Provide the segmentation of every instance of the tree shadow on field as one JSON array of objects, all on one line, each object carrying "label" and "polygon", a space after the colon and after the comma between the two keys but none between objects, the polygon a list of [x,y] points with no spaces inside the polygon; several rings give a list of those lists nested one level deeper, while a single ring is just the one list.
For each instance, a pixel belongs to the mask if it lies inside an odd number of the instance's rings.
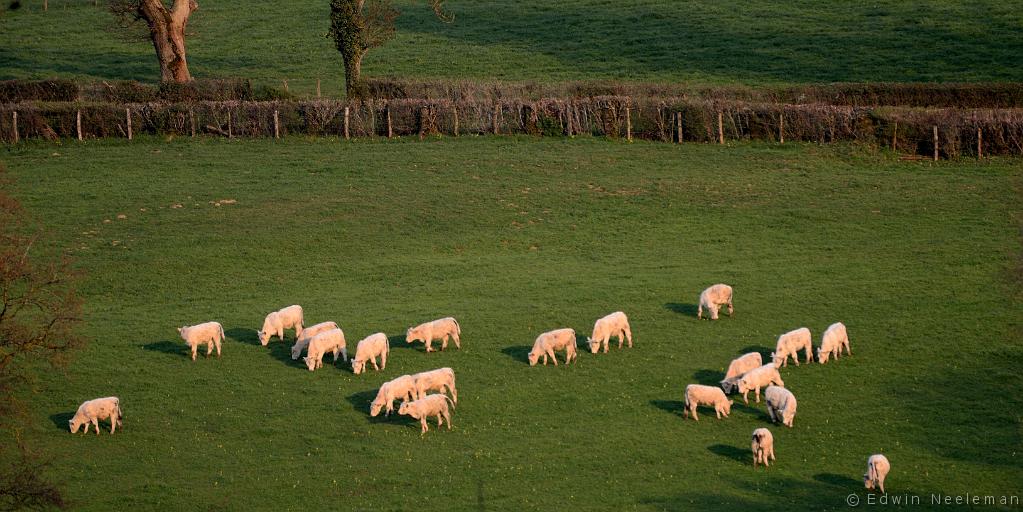
[{"label": "tree shadow on field", "polygon": [[[260,345],[257,330],[250,328],[234,328],[225,330],[225,335],[233,340],[252,345]],[[277,341],[276,337],[274,340]]]},{"label": "tree shadow on field", "polygon": [[749,449],[745,449],[729,445],[721,444],[716,444],[708,447],[709,451],[717,455],[743,463],[748,463],[752,464],[752,454]]},{"label": "tree shadow on field", "polygon": [[678,303],[670,302],[664,304],[664,308],[670,311],[695,318],[697,317],[698,309],[698,304]]},{"label": "tree shadow on field", "polygon": [[50,415],[49,418],[58,429],[65,430],[69,430],[69,422],[74,416],[76,412],[63,412]]},{"label": "tree shadow on field", "polygon": [[[188,346],[182,342],[176,342],[167,340],[164,340],[142,345],[143,350],[159,352],[164,354],[180,356],[190,359],[191,355],[191,352]],[[200,346],[200,351],[204,353],[205,345]]]},{"label": "tree shadow on field", "polygon": [[813,479],[819,482],[836,486],[844,489],[849,488],[856,488],[863,485],[862,481],[845,475],[841,475],[830,473],[820,473],[813,476]]},{"label": "tree shadow on field", "polygon": [[713,386],[718,386],[724,378],[724,374],[720,372],[711,370],[702,369],[697,371],[693,374],[693,379],[699,384]]},{"label": "tree shadow on field", "polygon": [[657,408],[676,416],[680,417],[684,417],[684,411],[685,405],[683,401],[671,400],[651,400],[650,404]]},{"label": "tree shadow on field", "polygon": [[501,352],[511,358],[521,362],[527,365],[529,364],[528,355],[532,347],[530,346],[509,346],[501,349]]}]

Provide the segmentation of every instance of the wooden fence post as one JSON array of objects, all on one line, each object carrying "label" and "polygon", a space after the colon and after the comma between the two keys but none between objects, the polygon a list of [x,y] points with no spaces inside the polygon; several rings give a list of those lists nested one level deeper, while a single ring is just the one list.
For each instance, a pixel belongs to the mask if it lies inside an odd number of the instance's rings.
[{"label": "wooden fence post", "polygon": [[283,87],[285,92],[288,92],[288,79],[284,79],[282,80],[283,84]]},{"label": "wooden fence post", "polygon": [[631,111],[630,107],[626,107],[626,129],[627,141],[631,143],[632,141],[632,134],[631,115]]},{"label": "wooden fence post", "polygon": [[76,113],[76,124],[77,140],[82,141],[83,139],[81,123],[81,112],[79,108]]},{"label": "wooden fence post", "polygon": [[933,128],[933,138],[934,148],[933,157],[934,161],[938,161],[939,157],[939,152],[938,127],[935,125]]},{"label": "wooden fence post", "polygon": [[499,102],[495,102],[494,106],[492,122],[493,134],[499,134],[499,111],[503,108]]},{"label": "wooden fence post", "polygon": [[426,107],[421,106],[419,110],[419,127],[418,134],[420,141],[424,140],[425,136],[425,127],[426,111]]},{"label": "wooden fence post", "polygon": [[347,141],[350,137],[350,130],[349,126],[350,118],[350,107],[346,105],[344,113],[344,137]]},{"label": "wooden fence post", "polygon": [[228,130],[228,135],[229,139],[233,138],[232,123],[232,114],[230,110],[227,112],[228,116],[228,124],[227,122]]},{"label": "wooden fence post", "polygon": [[274,135],[275,139],[280,139],[279,124],[279,112],[276,108],[273,115],[274,127]]},{"label": "wooden fence post", "polygon": [[318,78],[317,80],[316,93],[317,98],[321,98],[321,80]]},{"label": "wooden fence post", "polygon": [[723,113],[719,111],[718,114],[718,132],[719,144],[724,145],[723,124]]},{"label": "wooden fence post", "polygon": [[196,136],[196,125],[195,121],[194,112],[190,107],[189,112],[190,130],[192,139]]},{"label": "wooden fence post", "polygon": [[391,113],[389,103],[386,107],[387,134],[388,138],[393,138],[393,131]]},{"label": "wooden fence post", "polygon": [[682,112],[677,110],[676,115],[676,127],[677,143],[680,144],[683,142],[683,135],[682,130],[683,126],[682,119]]},{"label": "wooden fence post", "polygon": [[128,140],[133,140],[132,126],[132,122],[131,117],[130,108],[126,108],[126,114],[127,136]]},{"label": "wooden fence post", "polygon": [[16,145],[19,141],[18,120],[18,115],[17,111],[12,112],[13,136],[13,141]]},{"label": "wooden fence post", "polygon": [[897,152],[897,139],[898,123],[897,120],[894,124],[893,134],[892,139],[892,150],[893,152]]},{"label": "wooden fence post", "polygon": [[977,158],[980,159],[982,158],[982,129],[978,125],[977,132]]},{"label": "wooden fence post", "polygon": [[453,107],[454,123],[454,136],[457,137],[459,136],[459,120],[458,111],[457,107]]},{"label": "wooden fence post", "polygon": [[48,11],[48,0],[43,0],[43,3],[44,11]]},{"label": "wooden fence post", "polygon": [[573,134],[572,117],[570,111],[570,104],[566,104],[564,109],[565,123],[566,135],[570,137],[574,135]]},{"label": "wooden fence post", "polygon": [[779,133],[780,143],[783,144],[784,142],[784,117],[783,112],[779,112]]}]

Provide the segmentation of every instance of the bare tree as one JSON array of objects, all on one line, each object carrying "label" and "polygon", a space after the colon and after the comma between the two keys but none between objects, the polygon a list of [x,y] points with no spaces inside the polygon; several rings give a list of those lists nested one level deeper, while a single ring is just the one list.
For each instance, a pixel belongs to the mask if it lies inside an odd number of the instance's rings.
[{"label": "bare tree", "polygon": [[169,9],[163,0],[109,0],[110,10],[123,21],[128,24],[144,20],[148,27],[150,38],[155,49],[160,66],[161,81],[190,82],[192,78],[188,68],[186,56],[185,33],[190,16],[199,8],[196,0],[174,0]]},{"label": "bare tree", "polygon": [[[331,25],[329,34],[333,37],[336,47],[342,56],[345,72],[346,93],[350,97],[360,97],[366,94],[365,88],[361,81],[361,68],[362,60],[369,49],[381,46],[393,36],[395,31],[394,21],[401,13],[393,6],[389,0],[331,0]],[[443,0],[428,0],[429,5],[440,20],[448,23],[454,18],[443,10]]]},{"label": "bare tree", "polygon": [[[5,438],[0,444],[0,495],[0,509],[60,507],[65,505],[58,487],[44,478],[40,468],[48,464],[21,442],[19,424],[24,416],[20,397],[31,382],[30,368],[38,370],[41,363],[54,367],[62,366],[71,350],[82,345],[85,340],[74,331],[80,319],[81,304],[75,288],[76,277],[67,258],[46,258],[37,243],[42,236],[41,230],[32,226],[17,201],[3,192],[7,187],[0,167],[0,435]],[[8,443],[11,437],[16,443]]]}]

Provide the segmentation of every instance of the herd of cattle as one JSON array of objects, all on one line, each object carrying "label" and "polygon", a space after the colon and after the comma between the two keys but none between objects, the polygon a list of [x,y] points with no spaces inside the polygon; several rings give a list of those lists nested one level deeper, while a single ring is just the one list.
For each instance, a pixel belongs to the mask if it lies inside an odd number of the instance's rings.
[{"label": "herd of cattle", "polygon": [[[684,389],[684,417],[698,421],[697,408],[702,405],[714,407],[717,418],[728,417],[732,402],[727,395],[737,391],[748,405],[748,392],[753,390],[758,404],[762,388],[771,421],[792,428],[797,408],[796,396],[784,386],[779,369],[786,366],[790,357],[799,365],[798,352],[804,351],[807,364],[814,360],[811,332],[805,327],[780,335],[769,363],[764,364],[760,352],[751,352],[733,360],[719,386],[691,384]],[[389,416],[394,410],[394,400],[402,400],[397,413],[420,420],[423,435],[428,431],[427,418],[436,417],[439,427],[446,423],[451,430],[451,408],[458,404],[454,370],[441,368],[410,375],[403,375],[382,384],[370,406],[370,414],[375,417],[383,410]],[[310,372],[322,367],[322,359],[330,352],[336,364],[339,356],[348,363],[345,335],[335,322],[325,322],[303,328],[304,314],[301,306],[293,305],[268,314],[257,336],[263,347],[275,336],[284,341],[284,329],[294,329],[296,341],[291,350],[292,359],[297,360],[305,352],[303,359]],[[528,354],[530,367],[540,362],[558,364],[555,351],[564,351],[566,365],[576,359],[576,333],[571,327],[540,333]],[[83,424],[87,433],[91,424],[99,435],[99,420],[110,420],[112,435],[123,419],[118,397],[107,397],[83,402],[69,423],[71,432],[76,433]],[[617,336],[619,350],[625,343],[632,348],[632,333],[625,313],[618,311],[597,320],[586,343],[592,353],[607,352],[610,339]],[[406,333],[406,342],[422,341],[431,353],[433,341],[440,341],[442,351],[451,339],[460,350],[460,326],[454,318],[447,317],[409,328]],[[350,363],[354,374],[362,374],[368,361],[376,370],[385,369],[390,342],[384,333],[375,333],[359,341]],[[206,323],[178,328],[179,334],[191,350],[191,358],[195,361],[199,345],[207,344],[207,358],[215,348],[220,357],[224,330],[219,322]],[[831,356],[838,360],[844,347],[847,356],[851,354],[846,326],[835,322],[823,333],[817,353],[818,362],[825,365]],[[697,317],[702,320],[704,308],[715,321],[722,306],[727,306],[729,317],[734,313],[732,287],[716,283],[700,294]],[[753,467],[775,459],[773,434],[766,428],[757,428],[752,435]],[[884,482],[891,465],[883,454],[869,456],[863,483],[867,489],[877,488],[884,494]]]}]

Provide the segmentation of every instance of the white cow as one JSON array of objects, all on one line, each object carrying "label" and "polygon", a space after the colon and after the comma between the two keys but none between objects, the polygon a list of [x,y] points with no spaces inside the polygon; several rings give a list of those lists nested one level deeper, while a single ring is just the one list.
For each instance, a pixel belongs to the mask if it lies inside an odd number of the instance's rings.
[{"label": "white cow", "polygon": [[864,475],[864,484],[866,489],[871,490],[876,487],[883,493],[885,493],[884,486],[885,479],[890,470],[890,464],[887,458],[881,454],[874,454],[868,458],[867,471]]},{"label": "white cow", "polygon": [[266,315],[262,329],[257,332],[261,345],[266,346],[270,340],[275,335],[283,341],[285,329],[294,328],[296,339],[300,337],[303,331],[304,313],[301,305],[292,305]]},{"label": "white cow", "polygon": [[768,386],[765,390],[765,400],[770,417],[773,422],[781,422],[784,426],[792,427],[797,408],[797,402],[795,397],[788,389],[778,386]]},{"label": "white cow", "polygon": [[441,350],[446,349],[449,337],[453,340],[457,348],[460,349],[460,327],[456,319],[452,317],[447,317],[417,325],[419,326],[408,328],[406,335],[406,341],[410,344],[417,340],[421,340],[425,343],[427,352],[432,352],[431,342],[435,340],[442,340]]},{"label": "white cow", "polygon": [[222,325],[217,322],[208,322],[191,326],[184,326],[177,329],[181,337],[191,349],[191,360],[196,361],[198,345],[205,343],[207,347],[206,357],[209,357],[215,346],[217,354],[217,358],[221,356],[221,342],[225,337]]},{"label": "white cow", "polygon": [[754,456],[754,460],[753,464],[755,469],[758,462],[763,464],[765,467],[769,466],[768,459],[776,460],[773,444],[773,436],[769,430],[765,428],[758,428],[754,430],[752,437],[751,448]]},{"label": "white cow", "polygon": [[843,323],[838,322],[829,326],[822,336],[821,345],[817,351],[818,360],[821,364],[825,364],[828,360],[830,356],[834,356],[836,360],[839,358],[843,347],[846,349],[847,355],[851,355],[849,340],[846,327]]},{"label": "white cow", "polygon": [[717,320],[720,307],[724,305],[728,305],[728,315],[732,317],[734,310],[732,300],[733,294],[733,290],[731,286],[724,284],[716,284],[707,288],[700,294],[698,306],[698,319],[702,319],[703,309],[707,308],[710,314],[710,320]]},{"label": "white cow", "polygon": [[804,350],[806,359],[808,363],[813,361],[813,349],[810,330],[804,327],[780,335],[778,339],[775,352],[772,353],[772,359],[775,367],[787,366],[788,357],[791,356],[798,367],[799,364],[798,355],[798,350]]},{"label": "white cow", "polygon": [[760,403],[760,388],[773,384],[780,386],[784,385],[777,368],[772,364],[767,364],[749,371],[742,376],[738,382],[738,392],[742,394],[744,402],[748,404],[748,392],[755,389],[756,401]]},{"label": "white cow", "polygon": [[726,394],[730,394],[736,387],[738,381],[742,375],[751,370],[759,367],[763,365],[761,353],[756,352],[751,352],[733,360],[730,364],[726,372],[725,379],[720,382],[721,387]]},{"label": "white cow", "polygon": [[370,406],[370,414],[373,418],[380,413],[381,409],[386,408],[386,416],[393,412],[393,401],[396,399],[401,399],[403,403],[418,399],[419,395],[416,388],[416,383],[412,376],[408,375],[403,375],[390,381],[383,383],[379,389],[377,395]]},{"label": "white cow", "polygon": [[439,428],[446,419],[449,431],[452,428],[450,410],[448,404],[452,400],[443,394],[432,394],[411,402],[407,402],[400,405],[398,413],[404,415],[408,415],[421,421],[421,434],[425,434],[428,430],[427,419],[430,416],[437,416],[438,424]]},{"label": "white cow", "polygon": [[[379,371],[382,368],[386,368],[386,364],[389,347],[389,341],[386,335],[382,332],[378,332],[365,338],[358,343],[355,357],[350,361],[355,375],[363,373],[367,361],[373,365],[374,369]],[[380,366],[376,365],[376,357],[380,357]]]},{"label": "white cow", "polygon": [[344,361],[348,361],[347,354],[345,335],[341,329],[332,329],[316,335],[310,340],[307,352],[307,356],[303,358],[309,371],[313,371],[318,368],[322,367],[322,358],[328,353],[332,353],[334,357],[334,363],[337,362],[339,354],[343,356]]},{"label": "white cow", "polygon": [[586,340],[592,354],[596,354],[603,345],[603,352],[607,354],[610,337],[617,336],[619,339],[618,349],[622,349],[623,341],[627,340],[629,349],[633,347],[632,335],[627,316],[621,310],[607,315],[599,319],[595,322],[591,336]]},{"label": "white cow", "polygon": [[528,355],[528,359],[530,366],[534,366],[542,355],[544,365],[548,363],[548,358],[553,359],[554,365],[558,365],[557,359],[555,355],[555,350],[564,350],[566,354],[566,364],[570,363],[577,357],[576,346],[576,335],[574,330],[570,328],[563,328],[545,332],[537,337],[531,350]]},{"label": "white cow", "polygon": [[94,426],[97,436],[100,432],[99,425],[99,420],[109,419],[111,426],[111,435],[115,432],[117,426],[123,426],[122,423],[123,414],[119,407],[119,397],[106,397],[87,401],[81,404],[76,413],[69,421],[69,425],[71,433],[76,433],[81,426],[85,425],[84,433],[88,433],[90,423]]},{"label": "white cow", "polygon": [[301,355],[302,351],[306,349],[309,343],[313,337],[320,333],[339,328],[335,321],[327,321],[303,329],[301,335],[291,349],[292,360],[297,360]]}]

